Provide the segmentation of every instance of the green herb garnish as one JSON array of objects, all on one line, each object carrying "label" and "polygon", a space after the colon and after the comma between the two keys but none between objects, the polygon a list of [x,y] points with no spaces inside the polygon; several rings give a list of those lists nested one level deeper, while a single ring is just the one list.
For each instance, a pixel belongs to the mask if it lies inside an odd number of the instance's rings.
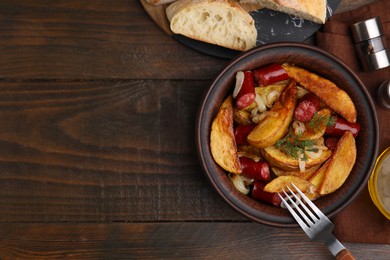
[{"label": "green herb garnish", "polygon": [[335,124],[336,120],[337,119],[333,116],[325,115],[320,115],[317,111],[312,118],[308,123],[308,126],[313,129],[313,131],[317,132],[320,131],[325,125],[325,127],[329,127]]},{"label": "green herb garnish", "polygon": [[315,140],[310,140],[306,139],[304,140],[300,140],[298,135],[293,134],[291,130],[285,137],[281,139],[276,142],[275,147],[279,149],[285,153],[289,156],[296,160],[300,159],[301,160],[305,161],[308,159],[305,153],[305,151],[314,151],[318,150],[314,148],[313,147],[315,143]]}]

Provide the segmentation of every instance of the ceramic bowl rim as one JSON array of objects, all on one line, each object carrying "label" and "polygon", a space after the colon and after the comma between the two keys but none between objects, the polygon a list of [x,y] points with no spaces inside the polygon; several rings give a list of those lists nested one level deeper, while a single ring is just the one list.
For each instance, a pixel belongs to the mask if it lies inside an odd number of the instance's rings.
[{"label": "ceramic bowl rim", "polygon": [[[219,90],[214,88],[221,82],[230,80],[226,78],[226,73],[238,66],[239,67],[251,62],[252,57],[256,57],[265,52],[272,50],[291,48],[295,50],[311,53],[318,55],[323,59],[327,59],[339,67],[343,70],[340,74],[345,74],[354,81],[351,85],[357,85],[359,94],[365,98],[364,102],[368,108],[367,114],[369,114],[368,119],[373,127],[369,137],[370,143],[371,158],[368,165],[361,166],[365,170],[359,176],[359,183],[353,185],[354,190],[344,195],[342,202],[334,201],[337,206],[331,208],[331,210],[323,209],[325,214],[330,218],[334,216],[350,204],[360,193],[366,185],[375,162],[379,147],[379,125],[376,111],[372,99],[361,80],[358,77],[347,65],[338,58],[331,54],[317,47],[303,43],[289,42],[281,42],[260,46],[241,54],[231,61],[228,64],[218,75],[209,87],[204,93],[197,112],[196,126],[195,133],[197,153],[203,171],[214,188],[224,200],[233,208],[241,214],[256,222],[273,226],[284,227],[289,227],[297,225],[293,219],[288,215],[275,220],[273,219],[272,215],[263,214],[255,212],[242,203],[242,198],[238,199],[236,194],[234,194],[222,185],[217,177],[218,173],[213,172],[214,168],[210,166],[210,157],[206,158],[205,153],[210,154],[208,147],[207,140],[208,133],[204,132],[211,126],[203,127],[206,117],[210,118],[210,114],[216,114],[215,109],[215,103],[221,103],[220,100],[209,100],[217,94]],[[214,103],[214,111],[206,110],[211,106],[212,108]],[[232,88],[224,86],[226,90]],[[212,124],[209,120],[208,124]],[[213,160],[212,164],[216,164]]]}]

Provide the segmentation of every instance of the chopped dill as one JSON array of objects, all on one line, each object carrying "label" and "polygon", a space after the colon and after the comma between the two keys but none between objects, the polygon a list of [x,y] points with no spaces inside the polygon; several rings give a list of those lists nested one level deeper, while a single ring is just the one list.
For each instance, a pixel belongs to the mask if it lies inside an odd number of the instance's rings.
[{"label": "chopped dill", "polygon": [[317,150],[313,148],[314,143],[315,145],[315,140],[299,140],[299,136],[295,135],[294,135],[291,130],[285,137],[281,139],[276,142],[275,147],[279,149],[285,153],[289,156],[296,160],[300,159],[304,161],[308,159],[305,153],[305,151],[315,151]]},{"label": "chopped dill", "polygon": [[320,131],[324,126],[329,127],[334,125],[336,121],[336,118],[333,116],[323,115],[319,115],[319,113],[317,111],[312,118],[308,123],[309,127],[313,129],[316,132]]},{"label": "chopped dill", "polygon": [[[279,149],[289,156],[296,160],[300,159],[307,162],[308,158],[306,154],[305,151],[312,151],[316,152],[318,150],[312,147],[316,144],[316,140],[303,139],[299,137],[302,135],[296,135],[291,128],[286,136],[276,142],[275,147]],[[335,116],[326,115],[322,115],[316,112],[311,120],[307,123],[308,127],[312,128],[316,132],[321,131],[325,127],[329,127],[335,124],[336,120]]]},{"label": "chopped dill", "polygon": [[328,127],[329,127],[333,126],[336,122],[337,118],[334,116],[330,116],[330,117],[326,125]]}]

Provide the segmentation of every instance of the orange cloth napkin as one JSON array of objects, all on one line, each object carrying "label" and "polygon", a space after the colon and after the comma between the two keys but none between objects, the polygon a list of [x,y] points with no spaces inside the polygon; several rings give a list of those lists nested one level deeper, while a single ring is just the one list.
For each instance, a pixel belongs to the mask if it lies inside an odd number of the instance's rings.
[{"label": "orange cloth napkin", "polygon": [[[337,14],[330,19],[316,35],[316,44],[321,48],[335,55],[347,64],[358,76],[362,80],[375,103],[375,92],[379,85],[386,80],[390,80],[390,67],[372,72],[366,72],[362,70],[354,48],[354,42],[350,30],[350,25],[357,22],[379,16],[383,27],[386,40],[387,47],[390,48],[390,0],[381,0],[354,10]],[[379,211],[372,202],[367,188],[365,188],[355,201],[332,219],[335,225],[334,233],[342,242],[365,243],[390,244],[390,220],[386,219]],[[376,105],[380,127],[380,152],[390,145],[390,134],[389,127],[390,111],[382,109]]]}]

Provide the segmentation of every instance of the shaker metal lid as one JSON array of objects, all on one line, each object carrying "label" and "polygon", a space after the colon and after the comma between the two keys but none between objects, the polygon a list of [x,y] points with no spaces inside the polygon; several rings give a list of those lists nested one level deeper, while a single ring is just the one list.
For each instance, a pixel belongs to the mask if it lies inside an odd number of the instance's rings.
[{"label": "shaker metal lid", "polygon": [[375,17],[370,19],[353,24],[351,27],[352,34],[355,42],[359,42],[378,37],[382,35],[383,35],[383,29],[379,17]]}]

